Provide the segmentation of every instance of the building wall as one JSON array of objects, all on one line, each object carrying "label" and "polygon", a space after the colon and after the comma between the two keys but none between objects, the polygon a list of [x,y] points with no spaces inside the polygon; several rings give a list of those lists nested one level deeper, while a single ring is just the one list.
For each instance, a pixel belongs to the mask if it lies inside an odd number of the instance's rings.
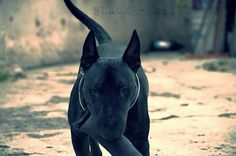
[{"label": "building wall", "polygon": [[234,25],[232,26],[233,28],[232,27],[233,31],[231,33],[230,32],[228,36],[229,48],[229,52],[230,56],[232,56],[236,57],[236,46],[235,42],[236,36],[236,11],[235,14],[234,19],[235,17],[234,21]]},{"label": "building wall", "polygon": [[192,31],[191,26],[191,17],[192,13],[191,0],[160,0],[156,1],[154,13],[155,17],[155,27],[154,32],[155,30],[155,35],[152,36],[152,38],[162,38],[167,39],[174,40],[179,43],[184,45],[185,46],[185,50],[190,51],[192,47],[191,44],[191,35]]},{"label": "building wall", "polygon": [[88,1],[90,11],[90,15],[99,21],[108,31],[114,39],[120,42],[127,43],[129,39],[133,29],[137,29],[141,39],[142,43],[142,48],[143,52],[148,51],[150,43],[153,39],[161,38],[174,40],[184,45],[185,45],[186,50],[191,50],[191,11],[191,0],[148,0],[150,1],[142,0],[138,0],[138,2],[133,0],[122,0],[116,1],[100,0],[100,2],[103,1],[103,3],[98,5],[93,3],[93,1]]},{"label": "building wall", "polygon": [[[79,60],[81,53],[82,45],[88,31],[83,25],[72,16],[65,6],[62,0],[6,0],[0,0],[0,59],[10,64],[17,64],[24,68],[35,67],[43,65],[75,61]],[[182,0],[176,0],[174,4],[172,0],[135,0],[121,0],[117,1],[103,0],[74,0],[75,4],[101,24],[108,31],[115,41],[123,43],[128,43],[133,30],[137,28],[142,44],[142,52],[148,51],[151,40],[157,38],[173,39],[185,45],[188,49],[190,48],[189,29],[189,13],[176,13],[168,15],[158,10],[170,7],[187,7],[190,1]]]},{"label": "building wall", "polygon": [[[47,64],[52,64],[60,62],[67,62],[79,57],[78,56],[80,46],[76,47],[81,42],[72,37],[78,36],[78,38],[82,35],[81,31],[81,27],[77,26],[77,24],[69,14],[61,1],[53,0],[36,0],[16,0],[12,1],[6,0],[2,0],[0,4],[0,20],[3,30],[5,52],[4,53],[4,59],[10,64],[17,64],[25,68],[39,66]],[[73,31],[74,36],[68,35]]]}]

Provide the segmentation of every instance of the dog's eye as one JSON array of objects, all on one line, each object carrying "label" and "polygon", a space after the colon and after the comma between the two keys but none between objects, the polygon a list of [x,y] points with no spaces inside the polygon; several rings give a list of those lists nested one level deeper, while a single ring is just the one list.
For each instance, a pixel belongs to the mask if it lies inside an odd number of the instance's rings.
[{"label": "dog's eye", "polygon": [[128,88],[126,87],[121,87],[120,90],[121,95],[126,95],[128,92]]},{"label": "dog's eye", "polygon": [[99,96],[99,91],[96,89],[90,89],[90,93],[94,96],[96,97]]}]

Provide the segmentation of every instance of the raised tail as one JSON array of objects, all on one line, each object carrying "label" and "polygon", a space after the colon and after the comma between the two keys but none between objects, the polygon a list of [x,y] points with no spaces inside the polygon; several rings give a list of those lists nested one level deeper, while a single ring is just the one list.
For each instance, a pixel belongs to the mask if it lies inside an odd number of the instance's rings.
[{"label": "raised tail", "polygon": [[68,8],[73,15],[85,25],[91,30],[93,30],[97,39],[99,44],[105,43],[107,42],[111,42],[112,40],[108,33],[104,30],[104,28],[91,18],[75,6],[71,1],[72,0],[64,0],[65,3]]}]

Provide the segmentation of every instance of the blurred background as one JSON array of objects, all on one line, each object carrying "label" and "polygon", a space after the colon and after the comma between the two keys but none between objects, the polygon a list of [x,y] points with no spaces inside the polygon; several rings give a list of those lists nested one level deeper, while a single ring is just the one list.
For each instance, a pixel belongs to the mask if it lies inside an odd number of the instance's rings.
[{"label": "blurred background", "polygon": [[[135,1],[131,0],[113,1],[102,0],[96,1],[87,1],[83,0],[74,2],[89,15],[98,21],[111,35],[116,42],[127,43],[129,40],[133,29],[137,29],[142,42],[142,49],[143,53],[161,50],[177,50],[185,53],[198,54],[226,54],[231,56],[235,56],[236,50],[233,40],[236,37],[235,14],[236,1],[232,0],[151,0],[147,1],[143,0]],[[43,0],[0,0],[0,60],[1,64],[11,65],[15,64],[25,68],[37,67],[38,66],[65,62],[78,61],[84,39],[88,31],[84,26],[71,15],[61,0],[51,0],[47,1]]]},{"label": "blurred background", "polygon": [[[140,37],[141,42],[143,66],[148,76],[150,84],[149,110],[151,121],[150,141],[151,145],[151,156],[158,155],[178,155],[182,156],[195,155],[236,155],[236,130],[235,126],[236,120],[236,43],[236,0],[121,0],[117,1],[105,0],[72,0],[78,7],[104,27],[116,42],[128,44],[132,31],[136,29]],[[0,155],[73,155],[67,122],[66,113],[70,90],[76,77],[82,48],[88,29],[74,17],[65,6],[63,0],[0,0],[0,145]]]}]

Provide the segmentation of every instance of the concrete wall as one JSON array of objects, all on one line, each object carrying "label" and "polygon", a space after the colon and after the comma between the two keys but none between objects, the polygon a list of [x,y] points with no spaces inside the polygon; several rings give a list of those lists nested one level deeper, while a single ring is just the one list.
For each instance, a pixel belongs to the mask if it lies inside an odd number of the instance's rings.
[{"label": "concrete wall", "polygon": [[232,56],[236,57],[236,46],[235,42],[236,36],[236,11],[235,13],[235,21],[234,19],[235,23],[234,21],[233,31],[230,33],[229,34],[228,41],[229,39],[229,50],[230,56]]},{"label": "concrete wall", "polygon": [[[79,58],[80,46],[76,46],[81,43],[78,39],[82,34],[81,29],[66,10],[62,2],[63,1],[51,0],[36,0],[16,0],[12,1],[6,0],[2,0],[0,4],[0,20],[2,27],[3,31],[5,52],[0,52],[4,54],[4,59],[10,64],[17,64],[25,68],[29,67],[40,66],[46,64],[53,64],[59,62],[65,62],[70,61],[74,59]],[[69,35],[72,31],[74,35]],[[73,37],[77,36],[77,39],[73,38]]]},{"label": "concrete wall", "polygon": [[[137,29],[142,43],[142,49],[145,53],[149,48],[150,42],[154,39],[158,38],[169,39],[174,40],[185,45],[187,50],[191,50],[191,23],[190,19],[192,10],[191,9],[191,0],[131,0],[123,0],[115,1],[103,0],[99,0],[100,4],[95,4],[92,0],[87,2],[87,6],[89,6],[89,11],[86,11],[104,26],[108,31],[114,39],[120,42],[127,43],[129,39],[133,29]],[[80,4],[78,0],[78,5]]]},{"label": "concrete wall", "polygon": [[[63,62],[78,61],[80,57],[82,45],[87,34],[88,30],[69,13],[62,0],[0,0],[0,59],[10,64],[17,64],[24,68],[41,66],[42,65],[59,63]],[[174,4],[172,0],[122,0],[117,1],[105,0],[76,0],[75,2],[80,8],[97,21],[108,31],[115,41],[123,43],[128,43],[133,29],[137,29],[141,39],[143,52],[147,50],[152,39],[158,38],[173,39],[185,44],[189,48],[190,43],[189,34],[189,13],[174,13],[166,15],[163,10],[171,7],[175,8],[180,6],[185,7],[189,4],[189,1],[181,0],[176,0]],[[162,9],[162,11],[157,11]]]},{"label": "concrete wall", "polygon": [[191,7],[192,3],[191,0],[158,0],[156,1],[155,2],[155,7],[153,11],[155,24],[154,34],[151,38],[160,38],[174,40],[184,45],[185,46],[185,50],[190,51],[192,47],[191,44],[191,35],[192,31],[191,26],[191,17],[192,11]]}]

